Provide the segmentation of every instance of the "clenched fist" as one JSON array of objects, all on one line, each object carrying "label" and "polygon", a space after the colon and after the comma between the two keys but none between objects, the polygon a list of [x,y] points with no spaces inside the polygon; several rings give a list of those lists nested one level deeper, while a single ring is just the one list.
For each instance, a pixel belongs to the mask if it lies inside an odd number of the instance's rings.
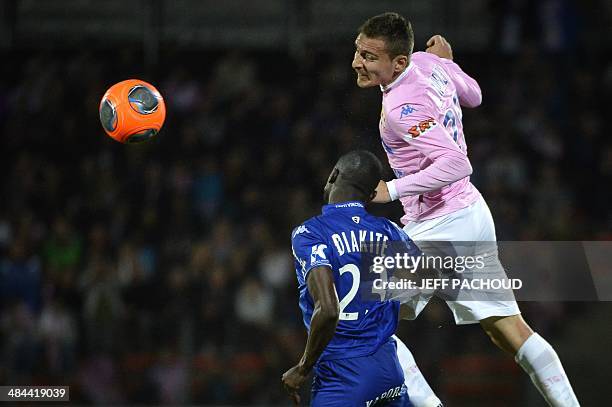
[{"label": "clenched fist", "polygon": [[451,46],[445,38],[440,35],[434,35],[426,43],[427,47],[426,52],[434,54],[442,58],[445,58],[451,60],[453,59],[453,55]]}]

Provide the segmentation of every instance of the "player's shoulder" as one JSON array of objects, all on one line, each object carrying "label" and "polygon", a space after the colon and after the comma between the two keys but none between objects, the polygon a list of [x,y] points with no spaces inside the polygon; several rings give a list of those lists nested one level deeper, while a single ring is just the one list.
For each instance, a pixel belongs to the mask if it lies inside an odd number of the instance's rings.
[{"label": "player's shoulder", "polygon": [[430,116],[433,106],[430,94],[430,83],[431,65],[424,64],[422,57],[417,56],[416,60],[412,60],[409,75],[397,85],[397,89],[392,89],[384,100],[383,105],[387,115],[393,120],[399,120],[412,119],[413,117]]},{"label": "player's shoulder", "polygon": [[446,70],[446,66],[450,64],[455,64],[452,60],[440,57],[432,53],[420,51],[412,54],[411,59],[411,63],[413,63],[421,69],[427,72],[432,72],[436,67]]},{"label": "player's shoulder", "polygon": [[386,219],[387,224],[390,229],[391,230],[398,235],[399,238],[403,238],[405,236],[405,232],[403,230],[399,225],[392,221],[388,219]]},{"label": "player's shoulder", "polygon": [[392,102],[387,104],[385,110],[385,118],[392,124],[400,125],[408,123],[419,122],[432,116],[434,112],[433,103],[427,93],[427,85],[423,80],[420,84],[414,82],[407,84],[402,84],[402,95]]},{"label": "player's shoulder", "polygon": [[314,239],[320,237],[323,226],[319,215],[308,219],[292,230],[291,236],[292,240],[301,239]]},{"label": "player's shoulder", "polygon": [[312,217],[303,222],[299,225],[294,228],[293,229],[291,233],[291,238],[293,239],[300,235],[312,233],[311,229],[315,229],[313,227]]},{"label": "player's shoulder", "polygon": [[376,224],[380,229],[384,230],[389,237],[395,239],[399,233],[403,233],[402,229],[394,222],[389,219],[385,217],[377,216],[368,214],[370,221]]},{"label": "player's shoulder", "polygon": [[440,62],[441,58],[436,55],[435,54],[422,51],[416,51],[418,52],[414,52],[411,56],[411,61],[417,63],[417,64],[425,62],[433,62],[431,61]]}]

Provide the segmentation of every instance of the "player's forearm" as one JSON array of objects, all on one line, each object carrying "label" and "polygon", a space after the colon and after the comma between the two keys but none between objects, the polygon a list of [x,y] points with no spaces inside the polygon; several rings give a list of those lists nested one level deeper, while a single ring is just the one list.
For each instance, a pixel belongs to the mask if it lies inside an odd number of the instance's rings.
[{"label": "player's forearm", "polygon": [[452,74],[453,82],[456,88],[459,101],[461,106],[471,108],[479,106],[482,101],[482,92],[478,82],[463,71],[456,63],[449,61],[446,65]]},{"label": "player's forearm", "polygon": [[415,173],[390,181],[387,184],[391,200],[395,200],[406,196],[419,195],[428,192],[434,191],[468,176],[472,174],[472,168],[466,156],[459,154],[448,155],[438,158],[428,167]]},{"label": "player's forearm", "polygon": [[465,90],[458,96],[459,98],[460,105],[464,107],[473,108],[479,106],[482,102],[482,95],[481,90],[478,84],[474,79],[468,77],[463,79],[468,80],[472,83],[465,83]]},{"label": "player's forearm", "polygon": [[339,310],[332,307],[326,308],[315,308],[311,321],[310,330],[305,350],[300,362],[300,364],[305,371],[310,371],[334,335],[339,318]]}]

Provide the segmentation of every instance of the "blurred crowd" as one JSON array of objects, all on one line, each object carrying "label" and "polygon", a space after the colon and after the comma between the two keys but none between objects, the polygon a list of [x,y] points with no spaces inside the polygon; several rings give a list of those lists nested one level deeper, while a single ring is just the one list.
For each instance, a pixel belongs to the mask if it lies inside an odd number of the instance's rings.
[{"label": "blurred crowd", "polygon": [[[274,52],[166,51],[157,66],[143,69],[141,50],[14,50],[4,53],[0,79],[0,363],[0,384],[70,384],[72,400],[108,405],[114,403],[237,403],[271,404],[285,402],[279,376],[299,358],[306,338],[297,303],[297,290],[289,241],[291,229],[320,211],[323,183],[339,155],[355,148],[368,148],[384,158],[378,135],[379,89],[358,90],[350,66],[352,51],[350,44],[339,52],[307,52],[298,59]],[[605,133],[612,83],[612,67],[603,56],[568,44],[556,49],[534,40],[491,50],[484,55],[456,53],[456,61],[479,81],[484,95],[482,107],[464,110],[464,128],[474,172],[471,179],[488,201],[496,221],[498,240],[609,240],[612,220],[609,186],[612,182],[612,144]],[[167,102],[168,119],[157,139],[143,145],[121,145],[104,134],[98,120],[98,101],[110,84],[135,76],[155,83]],[[479,356],[498,355],[483,333],[454,327],[443,309],[434,302],[416,323],[402,323],[401,332],[434,384],[441,383],[440,364],[452,369],[454,349],[476,349]],[[523,311],[542,334],[559,332],[564,324],[581,315],[580,306],[522,304]],[[371,209],[398,222],[402,211],[397,203]]]}]

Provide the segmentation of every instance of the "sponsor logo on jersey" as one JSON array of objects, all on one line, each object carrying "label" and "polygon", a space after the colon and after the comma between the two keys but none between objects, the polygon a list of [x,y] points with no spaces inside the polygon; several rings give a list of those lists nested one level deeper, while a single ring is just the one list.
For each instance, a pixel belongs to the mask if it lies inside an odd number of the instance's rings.
[{"label": "sponsor logo on jersey", "polygon": [[325,252],[325,249],[327,249],[327,245],[323,244],[319,244],[312,247],[310,263],[313,264],[318,262],[325,261],[327,260]]},{"label": "sponsor logo on jersey", "polygon": [[335,205],[335,208],[339,208],[356,207],[362,208],[364,207],[363,204],[356,202],[348,202],[350,203],[339,204]]},{"label": "sponsor logo on jersey", "polygon": [[429,131],[429,130],[437,125],[437,124],[433,118],[429,118],[431,119],[424,120],[413,126],[408,129],[408,137],[413,139],[418,137]]},{"label": "sponsor logo on jersey", "polygon": [[398,386],[389,389],[372,400],[366,401],[366,407],[369,407],[375,405],[380,401],[386,400],[390,400],[398,397],[402,395],[402,392],[403,386]]},{"label": "sponsor logo on jersey", "polygon": [[360,217],[358,216],[353,216],[352,219],[357,225],[360,221]]}]

